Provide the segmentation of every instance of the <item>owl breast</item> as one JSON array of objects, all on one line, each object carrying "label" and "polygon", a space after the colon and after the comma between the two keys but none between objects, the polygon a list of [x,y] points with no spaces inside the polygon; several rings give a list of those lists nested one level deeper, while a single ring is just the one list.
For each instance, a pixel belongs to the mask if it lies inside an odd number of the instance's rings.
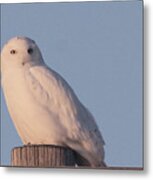
[{"label": "owl breast", "polygon": [[36,93],[40,95],[41,99],[41,103],[37,101],[33,95],[31,93],[24,74],[29,72],[25,72],[18,70],[19,71],[16,70],[14,74],[11,72],[4,76],[2,80],[4,92],[4,94],[9,112],[12,119],[17,130],[19,135],[24,143],[25,144],[29,143],[34,144],[53,144],[62,145],[66,132],[65,128],[62,126],[57,115],[53,113],[50,113],[45,107],[45,103],[47,103],[49,99],[48,94],[42,90],[37,84],[35,84],[34,80],[31,78],[28,83],[32,83]]}]

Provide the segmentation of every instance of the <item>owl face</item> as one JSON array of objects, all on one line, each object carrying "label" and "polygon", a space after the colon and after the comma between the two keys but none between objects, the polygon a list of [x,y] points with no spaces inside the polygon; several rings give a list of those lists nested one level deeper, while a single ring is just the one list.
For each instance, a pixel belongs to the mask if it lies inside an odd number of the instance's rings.
[{"label": "owl face", "polygon": [[24,37],[16,37],[8,41],[8,42],[4,47],[2,50],[1,55],[1,57],[2,69],[4,65],[4,68],[15,68],[13,67],[19,68],[23,68],[27,66],[31,66],[37,64],[42,63],[43,61],[41,53],[38,47],[34,41],[28,38]]}]

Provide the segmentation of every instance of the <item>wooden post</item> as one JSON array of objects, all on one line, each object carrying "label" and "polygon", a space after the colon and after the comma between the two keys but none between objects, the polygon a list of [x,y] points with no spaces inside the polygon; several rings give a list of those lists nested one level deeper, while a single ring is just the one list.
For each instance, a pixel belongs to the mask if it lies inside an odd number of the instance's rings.
[{"label": "wooden post", "polygon": [[61,147],[52,145],[26,145],[28,146],[18,147],[14,148],[11,153],[11,164],[12,166],[29,167],[58,167],[71,166],[75,166],[75,157],[74,152],[70,149],[65,147]]}]

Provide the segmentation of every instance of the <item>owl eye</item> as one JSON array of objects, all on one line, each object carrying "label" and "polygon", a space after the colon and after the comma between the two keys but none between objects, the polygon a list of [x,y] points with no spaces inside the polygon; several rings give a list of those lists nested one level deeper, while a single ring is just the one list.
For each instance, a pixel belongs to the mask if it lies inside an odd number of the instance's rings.
[{"label": "owl eye", "polygon": [[31,48],[30,48],[27,50],[28,54],[32,54],[33,53],[33,49]]},{"label": "owl eye", "polygon": [[10,52],[10,54],[16,54],[18,52],[15,50],[13,48]]}]

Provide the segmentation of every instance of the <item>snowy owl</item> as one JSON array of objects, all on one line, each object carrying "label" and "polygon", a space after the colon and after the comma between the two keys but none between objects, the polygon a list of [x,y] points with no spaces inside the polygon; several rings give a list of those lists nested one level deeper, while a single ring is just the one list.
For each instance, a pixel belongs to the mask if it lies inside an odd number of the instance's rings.
[{"label": "snowy owl", "polygon": [[82,160],[78,161],[78,165],[87,165],[92,167],[105,166],[104,157],[104,141],[100,132],[92,115],[80,101],[68,83],[56,72],[48,67],[45,63],[38,47],[34,41],[26,37],[16,37],[7,42],[3,48],[1,54],[1,71],[2,85],[8,110],[16,128],[18,133],[24,144],[51,144],[70,148],[76,152]]}]

